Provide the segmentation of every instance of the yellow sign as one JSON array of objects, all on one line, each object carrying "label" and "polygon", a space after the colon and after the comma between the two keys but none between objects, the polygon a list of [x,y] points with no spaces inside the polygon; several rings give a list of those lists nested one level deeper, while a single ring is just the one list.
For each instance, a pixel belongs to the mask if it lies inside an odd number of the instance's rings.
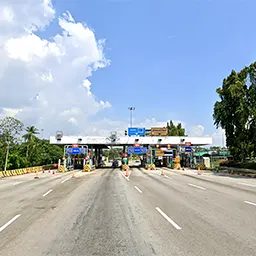
[{"label": "yellow sign", "polygon": [[176,163],[180,163],[180,158],[175,158],[174,161]]},{"label": "yellow sign", "polygon": [[160,156],[164,156],[164,152],[160,150],[156,150],[155,152],[155,156],[158,156],[156,157]]},{"label": "yellow sign", "polygon": [[168,129],[165,127],[154,127],[152,128],[151,129],[151,136],[167,136],[168,134]]}]

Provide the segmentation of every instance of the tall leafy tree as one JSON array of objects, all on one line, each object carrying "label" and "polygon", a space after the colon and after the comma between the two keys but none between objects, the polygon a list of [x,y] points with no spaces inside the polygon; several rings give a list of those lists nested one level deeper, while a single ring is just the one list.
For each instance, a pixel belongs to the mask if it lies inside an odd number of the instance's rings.
[{"label": "tall leafy tree", "polygon": [[7,168],[9,153],[10,147],[18,141],[20,134],[22,131],[24,126],[22,122],[12,117],[5,117],[1,119],[0,120],[0,138],[2,146],[2,148],[5,148],[5,153],[2,155],[5,155],[4,166],[4,170],[8,169]]},{"label": "tall leafy tree", "polygon": [[216,127],[225,129],[227,145],[235,159],[241,162],[253,152],[255,153],[255,137],[254,137],[256,129],[255,112],[256,104],[256,80],[255,63],[247,67],[243,68],[240,72],[235,72],[233,69],[229,76],[223,80],[222,87],[216,90],[220,98],[220,100],[215,103],[213,116]]},{"label": "tall leafy tree", "polygon": [[33,145],[32,145],[35,141],[37,137],[36,135],[39,134],[39,130],[34,126],[29,126],[28,128],[27,126],[25,130],[26,132],[27,133],[22,136],[27,144],[26,157],[27,161],[28,160],[29,150],[30,147],[33,147]]},{"label": "tall leafy tree", "polygon": [[178,123],[177,126],[174,125],[171,119],[168,123],[167,121],[168,136],[185,136],[185,129],[183,128],[182,127],[181,123]]}]

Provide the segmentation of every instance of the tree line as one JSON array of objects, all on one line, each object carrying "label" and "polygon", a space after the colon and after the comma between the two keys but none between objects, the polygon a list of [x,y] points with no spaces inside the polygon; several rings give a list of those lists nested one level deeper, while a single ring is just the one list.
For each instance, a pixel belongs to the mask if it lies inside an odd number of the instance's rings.
[{"label": "tree line", "polygon": [[243,162],[248,158],[252,158],[256,156],[256,61],[250,65],[245,67],[237,73],[234,69],[223,81],[222,87],[217,89],[216,91],[220,99],[215,104],[213,114],[214,123],[217,128],[222,128],[225,130],[226,138],[226,143],[235,161]]},{"label": "tree line", "polygon": [[5,117],[0,120],[0,169],[1,171],[5,170],[22,168],[34,166],[48,165],[50,164],[57,163],[59,158],[61,158],[63,154],[63,150],[61,146],[55,145],[50,145],[49,140],[43,139],[38,139],[39,131],[35,126],[31,126],[25,127],[21,121],[16,119],[12,117]]}]

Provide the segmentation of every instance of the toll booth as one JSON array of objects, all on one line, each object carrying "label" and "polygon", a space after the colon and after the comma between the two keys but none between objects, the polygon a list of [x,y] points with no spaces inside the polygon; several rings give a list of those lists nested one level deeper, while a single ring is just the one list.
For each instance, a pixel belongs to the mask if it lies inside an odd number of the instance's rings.
[{"label": "toll booth", "polygon": [[[85,162],[85,158],[87,157],[88,153],[88,147],[84,145],[74,144],[72,145],[68,145],[64,146],[64,152],[63,163],[64,167],[68,169],[68,170],[77,169],[83,169]],[[67,159],[66,157],[67,155]]]}]

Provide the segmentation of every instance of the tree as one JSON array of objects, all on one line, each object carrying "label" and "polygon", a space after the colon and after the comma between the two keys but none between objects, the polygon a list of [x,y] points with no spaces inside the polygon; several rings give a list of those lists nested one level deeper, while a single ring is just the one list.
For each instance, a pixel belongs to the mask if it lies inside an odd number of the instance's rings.
[{"label": "tree", "polygon": [[240,161],[244,161],[246,157],[251,155],[251,153],[256,153],[255,149],[256,141],[255,133],[256,131],[256,80],[256,63],[252,63],[249,67],[246,67],[239,72],[238,73],[233,70],[228,77],[223,80],[222,88],[218,88],[216,91],[221,99],[215,103],[213,116],[214,122],[217,128],[221,127],[225,130],[227,146],[230,150],[235,160]]},{"label": "tree", "polygon": [[12,117],[5,117],[1,119],[0,120],[0,139],[2,144],[6,149],[5,155],[5,159],[4,170],[6,171],[7,166],[10,147],[13,143],[17,142],[18,139],[20,134],[22,131],[24,126],[22,122]]},{"label": "tree", "polygon": [[167,122],[168,136],[185,136],[185,130],[186,129],[182,128],[182,124],[180,123],[177,124],[177,126],[174,125],[171,119],[170,122]]},{"label": "tree", "polygon": [[36,134],[40,134],[39,133],[38,129],[34,126],[28,126],[30,127],[26,127],[26,131],[27,133],[22,136],[27,144],[26,157],[27,162],[28,160],[29,149],[35,141],[37,137]]}]

